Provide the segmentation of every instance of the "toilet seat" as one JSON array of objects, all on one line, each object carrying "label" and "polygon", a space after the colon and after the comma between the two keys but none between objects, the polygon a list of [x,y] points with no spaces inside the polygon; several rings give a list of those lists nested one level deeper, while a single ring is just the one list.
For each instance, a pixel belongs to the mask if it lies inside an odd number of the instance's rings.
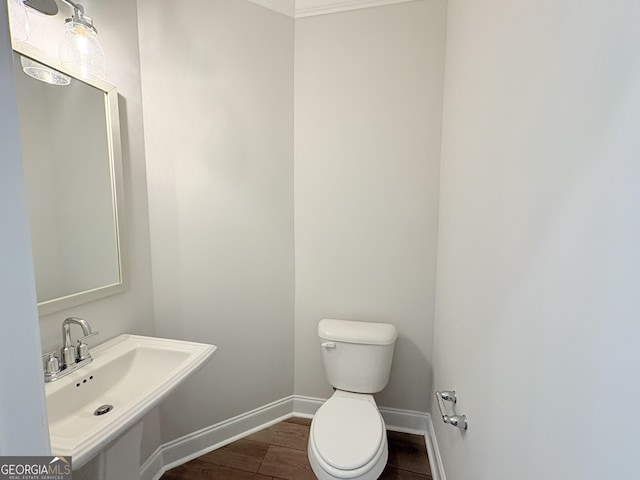
[{"label": "toilet seat", "polygon": [[333,478],[361,478],[371,470],[378,467],[383,456],[382,469],[386,461],[387,446],[385,426],[381,416],[369,395],[349,394],[341,396],[342,391],[337,393],[324,403],[316,413],[311,426],[309,445],[310,452],[323,470]]}]

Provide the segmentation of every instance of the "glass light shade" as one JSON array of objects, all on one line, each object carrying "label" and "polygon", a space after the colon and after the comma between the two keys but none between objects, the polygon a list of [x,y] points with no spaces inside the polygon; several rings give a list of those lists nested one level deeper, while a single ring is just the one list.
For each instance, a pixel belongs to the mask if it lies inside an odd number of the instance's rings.
[{"label": "glass light shade", "polygon": [[21,56],[21,64],[25,73],[35,79],[54,85],[69,85],[71,81],[70,77],[47,66],[39,63],[29,58]]},{"label": "glass light shade", "polygon": [[90,80],[101,80],[105,78],[106,70],[106,59],[104,51],[97,38],[95,30],[83,24],[72,21],[68,21],[65,26],[65,31],[59,43],[59,57],[63,66],[75,75]]},{"label": "glass light shade", "polygon": [[22,0],[9,0],[9,12],[11,36],[18,41],[26,41],[29,36],[29,26],[26,8]]}]

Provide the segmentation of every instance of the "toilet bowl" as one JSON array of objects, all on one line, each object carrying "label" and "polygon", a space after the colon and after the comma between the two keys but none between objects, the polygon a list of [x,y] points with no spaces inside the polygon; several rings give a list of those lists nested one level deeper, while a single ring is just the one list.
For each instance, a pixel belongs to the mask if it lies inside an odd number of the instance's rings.
[{"label": "toilet bowl", "polygon": [[321,480],[377,480],[385,467],[388,457],[387,441],[385,424],[372,394],[383,390],[388,382],[397,330],[392,324],[325,319],[319,322],[317,335],[321,338],[322,358],[329,383],[335,388],[334,394],[318,409],[312,421],[308,446],[308,457],[314,473]]},{"label": "toilet bowl", "polygon": [[315,475],[321,480],[343,479],[362,480],[375,480],[380,476],[387,462],[388,454],[385,424],[371,395],[346,392],[337,390],[331,398],[324,403],[316,413],[311,425],[308,447],[308,456]]}]

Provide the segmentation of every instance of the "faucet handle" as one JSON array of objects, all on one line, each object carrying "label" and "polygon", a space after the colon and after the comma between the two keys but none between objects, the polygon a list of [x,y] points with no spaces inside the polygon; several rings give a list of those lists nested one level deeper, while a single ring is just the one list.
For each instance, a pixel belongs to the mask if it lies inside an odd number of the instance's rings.
[{"label": "faucet handle", "polygon": [[56,351],[54,350],[46,353],[42,355],[42,359],[45,361],[44,366],[44,373],[50,376],[60,371],[59,361],[56,355]]},{"label": "faucet handle", "polygon": [[77,348],[77,361],[82,361],[90,357],[88,346],[84,341],[88,338],[99,334],[99,331],[95,331],[77,340],[78,345]]},{"label": "faucet handle", "polygon": [[76,360],[76,348],[72,345],[61,348],[60,354],[61,354],[62,366],[64,369],[68,368],[74,364]]}]

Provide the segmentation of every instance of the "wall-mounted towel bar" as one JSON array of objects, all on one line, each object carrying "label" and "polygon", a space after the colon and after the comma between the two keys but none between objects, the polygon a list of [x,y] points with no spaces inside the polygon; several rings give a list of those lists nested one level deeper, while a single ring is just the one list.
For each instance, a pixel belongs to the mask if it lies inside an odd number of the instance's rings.
[{"label": "wall-mounted towel bar", "polygon": [[468,426],[466,415],[448,415],[444,401],[451,402],[456,405],[457,401],[456,391],[437,391],[435,393],[438,405],[443,422],[462,429],[467,430]]}]

